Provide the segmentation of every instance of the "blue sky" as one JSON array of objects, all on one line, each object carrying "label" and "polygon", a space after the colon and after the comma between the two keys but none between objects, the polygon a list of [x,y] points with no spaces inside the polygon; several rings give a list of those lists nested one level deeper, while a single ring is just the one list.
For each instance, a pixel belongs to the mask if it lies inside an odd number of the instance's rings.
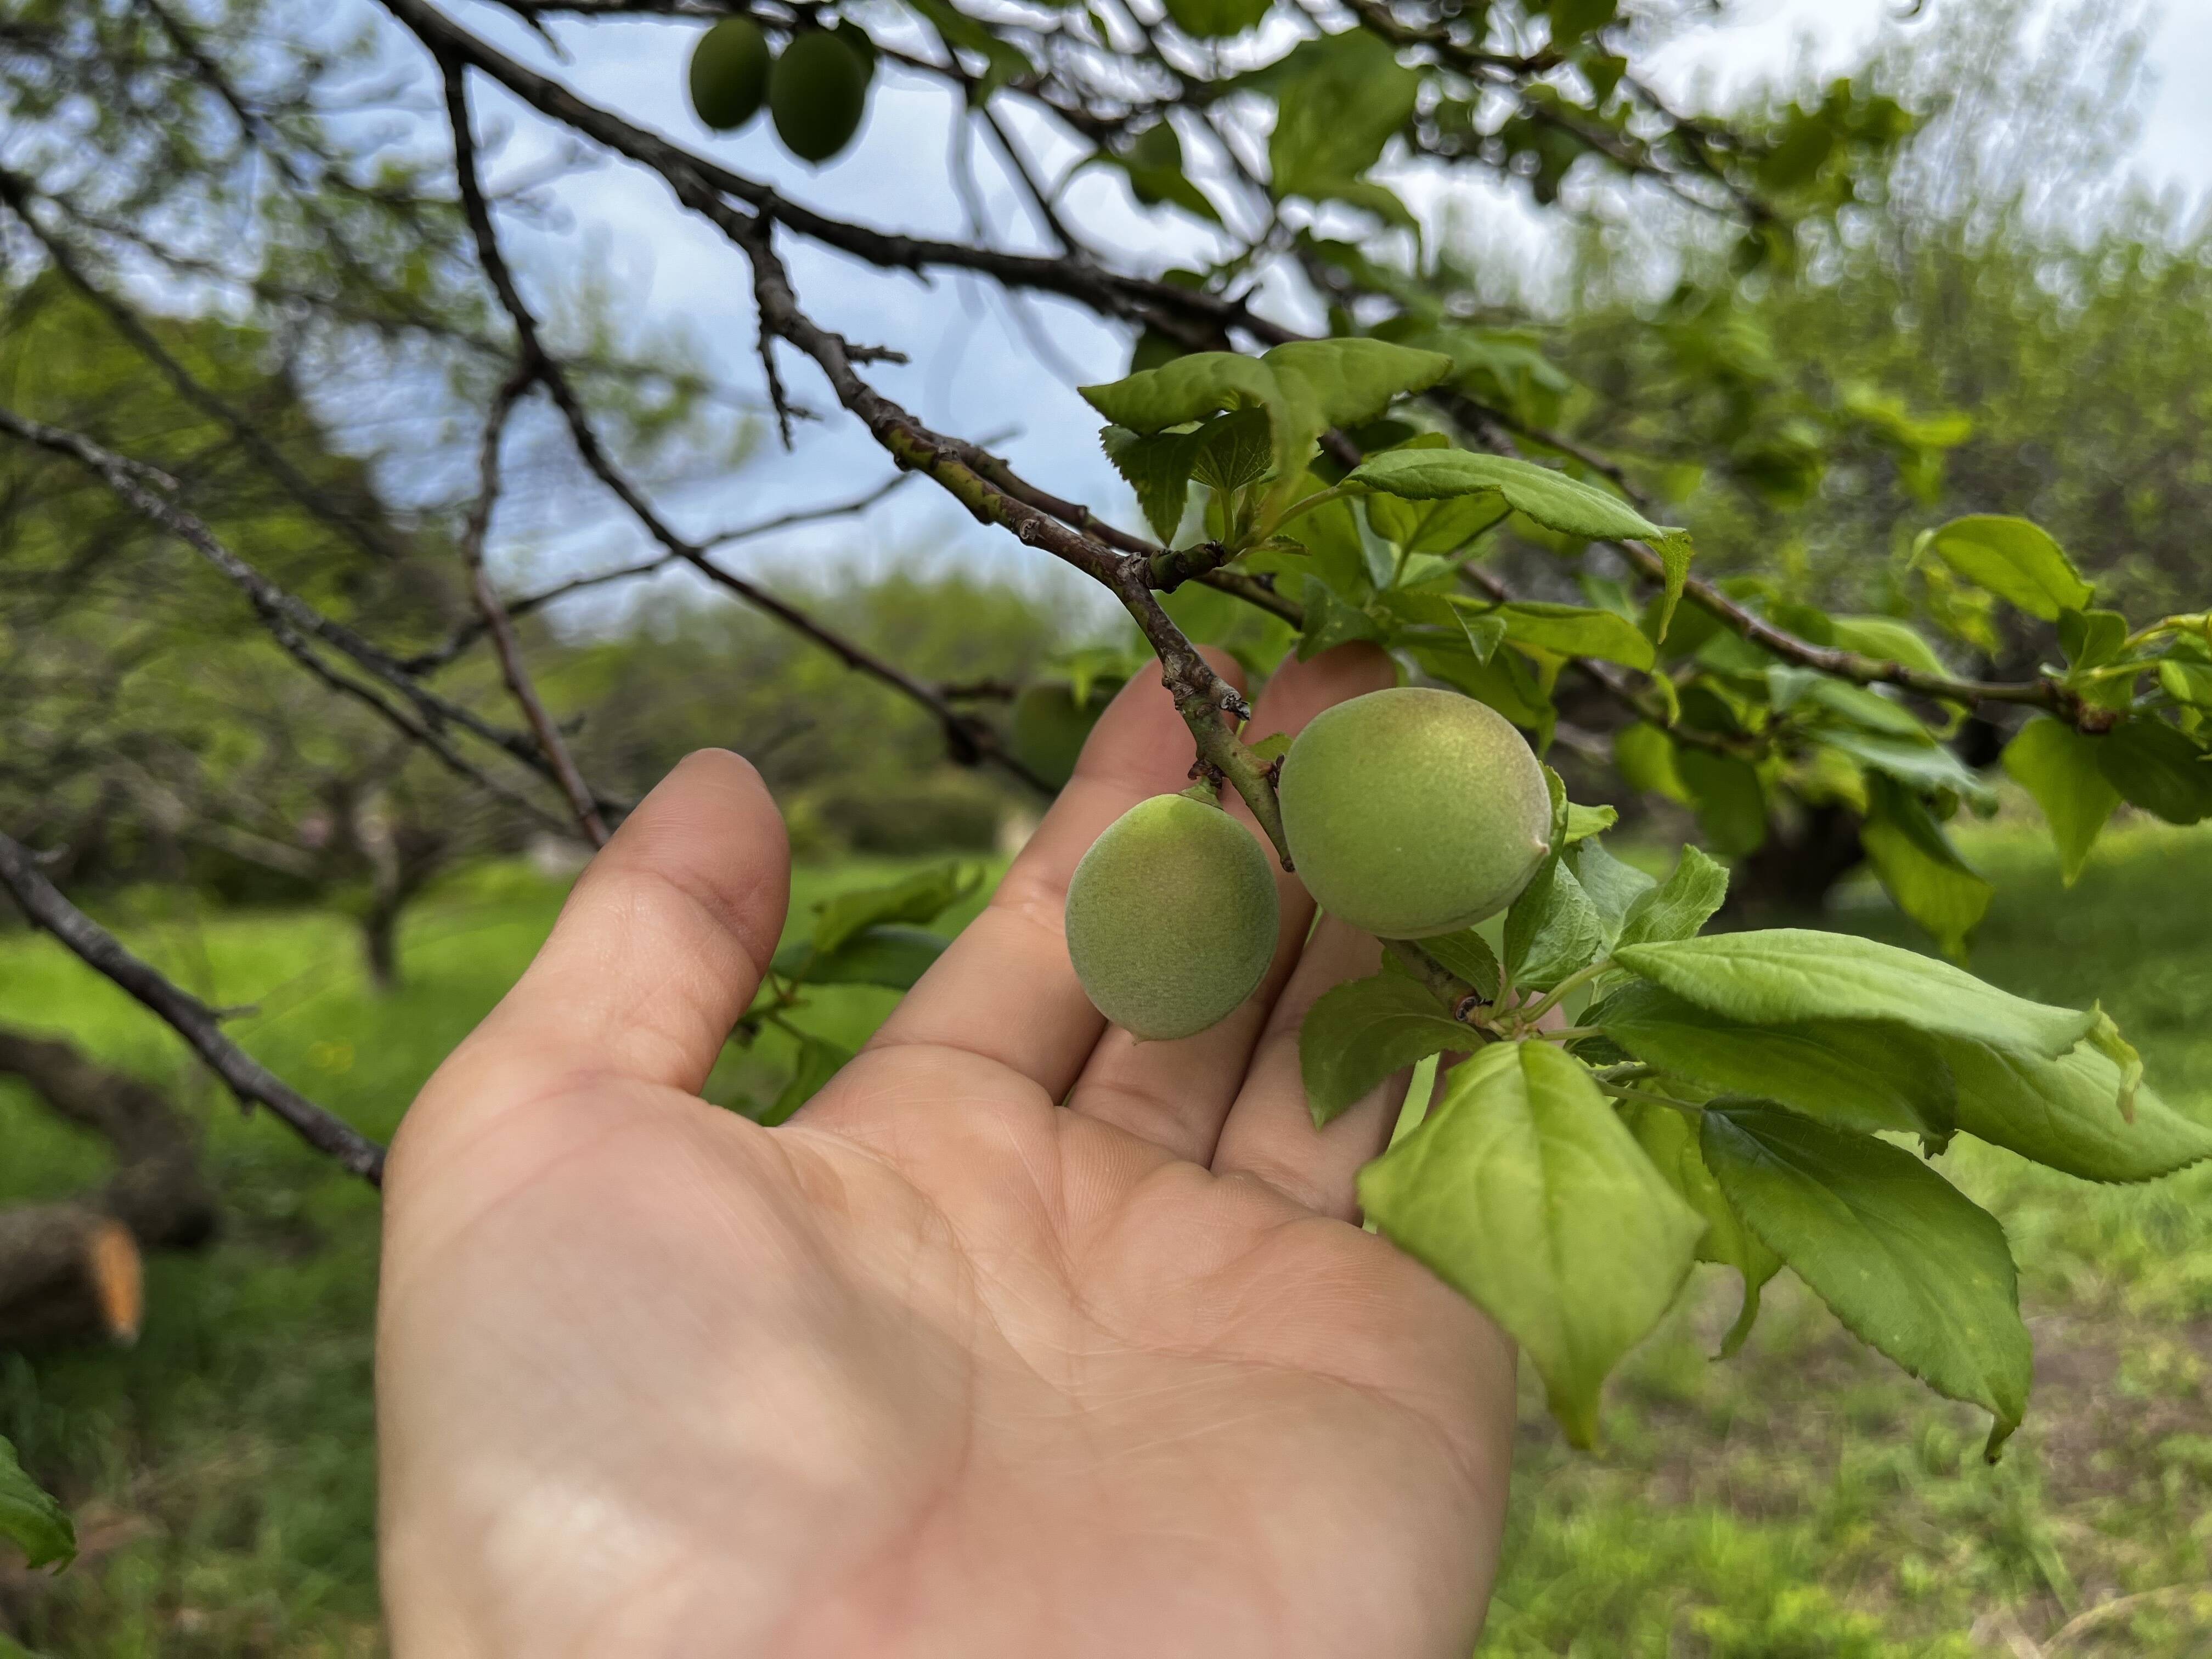
[{"label": "blue sky", "polygon": [[[1110,512],[1127,499],[1093,442],[1097,422],[1072,387],[1122,371],[1127,338],[1071,306],[1042,297],[1013,302],[974,279],[887,275],[793,238],[785,243],[803,298],[817,319],[858,340],[906,349],[913,363],[872,371],[883,389],[943,429],[993,439],[1038,481]],[[937,88],[894,72],[878,79],[860,141],[827,168],[812,170],[782,154],[763,121],[726,138],[699,129],[681,93],[684,61],[696,26],[641,20],[553,25],[575,59],[564,66],[495,5],[470,0],[459,9],[469,25],[600,101],[830,212],[881,227],[956,236],[967,233],[966,212],[946,185],[952,100]],[[570,282],[582,260],[599,262],[637,324],[684,330],[720,380],[757,392],[760,380],[744,260],[712,230],[679,210],[652,175],[610,161],[563,179],[551,192],[558,211],[544,226],[515,225],[507,232],[526,283]],[[1882,0],[1738,0],[1733,21],[1675,40],[1651,64],[1656,80],[1672,91],[1707,84],[1727,92],[1788,76],[1794,64],[1831,73],[1862,60],[1884,27],[1911,30]],[[874,445],[835,408],[821,382],[787,354],[782,360],[795,397],[828,416],[801,428],[792,455],[765,447],[752,464],[671,498],[669,509],[696,531],[859,493],[888,471]],[[2159,80],[2144,105],[2136,165],[2145,180],[2203,203],[2212,182],[2212,0],[2168,0],[2149,54]],[[993,537],[914,483],[866,518],[751,545],[742,560],[782,566],[830,556],[908,556],[923,547],[991,562],[1037,557]],[[1208,233],[1173,210],[1139,210],[1115,179],[1094,169],[1072,185],[1071,215],[1155,268],[1203,251]],[[546,519],[519,513],[504,556],[540,568],[599,568],[643,550],[634,531],[611,511],[555,531]],[[1431,225],[1473,215],[1492,245],[1536,248],[1542,233],[1522,198],[1492,185],[1412,179],[1406,191]],[[506,178],[546,154],[547,131],[527,110],[488,93],[479,104],[479,130],[508,134],[492,173]],[[1042,246],[1010,182],[981,149],[975,165],[995,240],[1008,246]],[[1076,153],[1035,124],[1024,129],[1055,178]],[[1969,0],[1925,0],[1929,15]]]}]

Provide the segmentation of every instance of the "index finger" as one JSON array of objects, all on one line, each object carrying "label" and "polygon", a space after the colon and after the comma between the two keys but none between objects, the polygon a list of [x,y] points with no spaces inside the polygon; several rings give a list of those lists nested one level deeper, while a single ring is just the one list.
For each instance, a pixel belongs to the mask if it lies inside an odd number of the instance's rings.
[{"label": "index finger", "polygon": [[779,939],[788,897],[788,850],[782,819],[756,769],[739,757],[721,750],[690,755],[634,811],[580,878],[546,943],[520,980],[427,1086],[416,1113],[448,1099],[540,1093],[584,1076],[619,1077],[695,1091],[702,1085],[738,1018],[750,1004]]}]

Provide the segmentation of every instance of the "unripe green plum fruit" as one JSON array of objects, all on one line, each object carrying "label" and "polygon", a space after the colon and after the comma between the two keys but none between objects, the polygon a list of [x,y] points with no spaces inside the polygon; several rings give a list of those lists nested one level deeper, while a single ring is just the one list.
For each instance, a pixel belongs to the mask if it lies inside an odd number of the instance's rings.
[{"label": "unripe green plum fruit", "polygon": [[767,96],[773,58],[770,44],[759,27],[749,17],[734,16],[723,19],[702,34],[693,51],[688,71],[693,107],[704,125],[717,131],[729,131],[743,125],[761,108]]},{"label": "unripe green plum fruit", "polygon": [[1374,692],[1334,706],[1313,719],[1293,743],[1282,765],[1279,789],[1285,836],[1295,867],[1320,908],[1380,938],[1418,939],[1462,929],[1503,909],[1521,892],[1550,850],[1551,801],[1539,762],[1520,732],[1493,709],[1467,696],[1429,688],[1401,688]]},{"label": "unripe green plum fruit", "polygon": [[769,81],[769,105],[777,134],[787,149],[802,160],[819,164],[842,151],[856,134],[864,115],[870,68],[848,41],[831,33],[817,31],[799,33],[775,62]]},{"label": "unripe green plum fruit", "polygon": [[1012,748],[1017,758],[1055,788],[1064,786],[1071,777],[1085,740],[1120,683],[1098,681],[1087,687],[1088,700],[1079,707],[1074,700],[1073,687],[1066,682],[1040,682],[1025,688],[1014,702],[1012,722]]},{"label": "unripe green plum fruit", "polygon": [[1227,1017],[1258,988],[1275,950],[1279,908],[1270,861],[1251,834],[1223,810],[1182,795],[1161,795],[1139,803],[1107,828],[1079,864],[1069,884],[1065,927],[1072,961],[1087,996],[1109,1020],[1146,1040],[1175,1039],[1196,1034]]}]

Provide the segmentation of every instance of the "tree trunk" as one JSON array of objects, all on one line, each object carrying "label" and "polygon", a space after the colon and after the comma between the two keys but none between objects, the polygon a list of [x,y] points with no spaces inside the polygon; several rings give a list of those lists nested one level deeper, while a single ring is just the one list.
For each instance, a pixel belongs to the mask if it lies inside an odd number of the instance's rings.
[{"label": "tree trunk", "polygon": [[104,1189],[73,1200],[0,1208],[0,1344],[97,1335],[128,1340],[137,1334],[143,1304],[140,1259],[143,1249],[195,1248],[212,1236],[217,1217],[214,1196],[199,1168],[192,1127],[143,1079],[99,1066],[63,1042],[0,1029],[0,1073],[18,1076],[59,1115],[104,1137],[117,1152],[117,1171]]},{"label": "tree trunk", "polygon": [[400,904],[379,893],[374,896],[362,920],[362,939],[365,965],[372,988],[381,995],[398,989],[400,976],[397,943]]},{"label": "tree trunk", "polygon": [[1775,821],[1765,843],[1735,866],[1723,921],[1734,927],[1756,926],[1777,919],[1809,917],[1820,914],[1832,887],[1863,860],[1860,816],[1845,806],[1832,804],[1801,807],[1791,822]]}]

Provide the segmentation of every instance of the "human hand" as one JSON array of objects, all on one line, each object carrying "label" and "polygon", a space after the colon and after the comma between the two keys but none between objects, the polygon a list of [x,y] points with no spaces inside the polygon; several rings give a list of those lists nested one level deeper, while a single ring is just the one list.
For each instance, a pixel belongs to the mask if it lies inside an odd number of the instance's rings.
[{"label": "human hand", "polygon": [[[1510,1345],[1468,1303],[1355,1220],[1354,1174],[1388,1139],[1396,1095],[1383,1091],[1316,1133],[1302,1094],[1297,1027],[1322,991],[1376,969],[1378,945],[1312,910],[1294,876],[1281,877],[1282,942],[1262,988],[1224,1023],[1187,1041],[1143,1045],[1102,1024],[1073,977],[1060,927],[1066,882],[1091,841],[1135,800],[1184,786],[1191,741],[1157,678],[1127,687],[1102,719],[1073,780],[993,899],[854,1061],[786,1127],[766,1130],[696,1096],[776,945],[788,897],[787,845],[775,809],[750,766],[722,752],[692,756],[652,794],[590,866],[530,971],[424,1088],[388,1166],[378,1360],[384,1586],[398,1655],[656,1656],[1465,1656],[1474,1639],[1496,1558],[1507,1482],[1514,1382]],[[1346,647],[1276,676],[1253,730],[1294,731],[1321,708],[1389,681],[1379,653]]]}]

